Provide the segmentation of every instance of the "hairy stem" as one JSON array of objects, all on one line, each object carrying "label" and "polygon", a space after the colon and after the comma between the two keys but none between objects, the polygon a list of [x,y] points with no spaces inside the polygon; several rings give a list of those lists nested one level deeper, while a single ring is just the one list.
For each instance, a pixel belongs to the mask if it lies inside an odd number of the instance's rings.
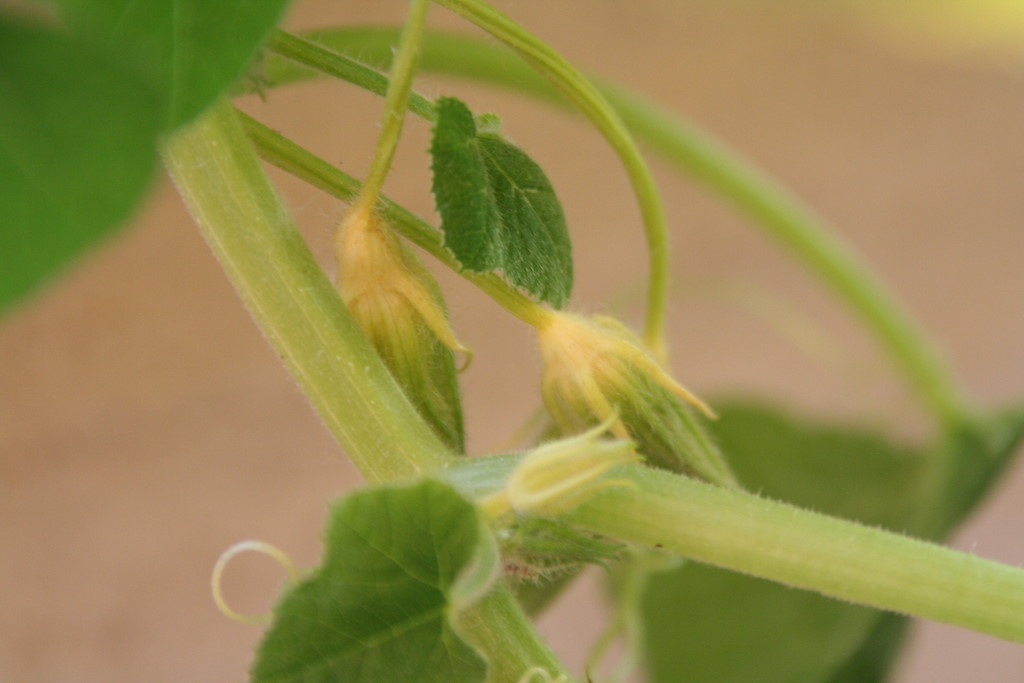
[{"label": "hairy stem", "polygon": [[[622,465],[608,472],[607,479],[618,485],[604,489],[560,519],[569,525],[622,542],[655,549],[697,561],[871,607],[926,618],[1024,643],[1024,570],[900,534],[817,513],[734,489],[721,487],[658,469],[637,465]],[[502,488],[522,456],[503,455],[458,462],[446,467],[441,476],[466,495],[480,499]]]},{"label": "hairy stem", "polygon": [[411,87],[427,11],[431,0],[410,0],[410,6],[394,59],[385,98],[385,107],[373,162],[356,202],[372,210],[392,163],[400,136],[410,96]]},{"label": "hairy stem", "polygon": [[220,103],[194,124],[172,137],[163,148],[166,165],[202,232],[252,314],[330,430],[371,483],[424,475],[445,463],[452,456],[405,398],[324,275],[270,184],[230,104]]},{"label": "hairy stem", "polygon": [[[206,239],[257,322],[333,434],[369,482],[387,482],[431,474],[459,459],[442,444],[402,393],[338,297],[302,239],[266,177],[234,109],[224,101],[168,140],[163,151],[168,169]],[[463,618],[472,630],[472,639],[490,662],[490,681],[515,683],[526,669],[540,664],[556,674],[562,670],[506,590],[498,590],[467,610]]]},{"label": "hairy stem", "polygon": [[1024,570],[898,534],[811,512],[739,491],[718,487],[650,468],[629,465],[612,474],[636,486],[607,489],[572,513],[570,522],[592,532],[623,541],[661,549],[688,558],[847,601],[950,624],[1024,643]]},{"label": "hairy stem", "polygon": [[[383,97],[387,93],[390,81],[388,77],[369,67],[346,56],[324,48],[317,44],[280,30],[275,30],[265,43],[265,47],[291,62],[270,61],[266,77],[272,78],[275,83],[281,76],[281,67],[287,65],[293,68],[285,70],[297,76],[305,72],[302,66],[348,82]],[[408,93],[408,109],[415,114],[431,121],[435,119],[434,102],[411,90]],[[389,51],[388,57],[389,65],[391,56]],[[397,34],[390,32],[396,39]]]},{"label": "hairy stem", "polygon": [[[856,254],[823,219],[744,158],[713,137],[657,105],[626,91],[597,81],[596,86],[633,133],[677,167],[721,195],[814,272],[862,321],[878,340],[924,406],[945,425],[956,425],[972,412],[971,405],[925,334]],[[515,55],[487,43],[462,36],[433,32],[425,36],[420,66],[427,71],[453,74],[501,85],[557,103],[563,103],[560,92]],[[366,28],[340,28],[308,33],[309,39],[339,51],[358,50],[360,57],[376,64],[388,64],[387,46],[394,37],[394,29]],[[272,61],[266,65],[266,78],[272,85],[307,79],[314,74],[293,64]]]}]

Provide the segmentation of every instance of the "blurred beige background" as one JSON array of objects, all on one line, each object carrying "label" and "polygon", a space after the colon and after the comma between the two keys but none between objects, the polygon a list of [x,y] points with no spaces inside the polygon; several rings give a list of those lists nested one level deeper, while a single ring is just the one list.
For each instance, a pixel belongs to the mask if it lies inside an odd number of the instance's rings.
[{"label": "blurred beige background", "polygon": [[[133,226],[0,326],[0,681],[242,681],[261,628],[230,623],[213,608],[206,584],[219,552],[240,539],[257,538],[277,544],[303,566],[316,563],[326,503],[358,484],[356,476],[253,326],[166,181],[161,181]],[[713,131],[782,179],[841,229],[937,338],[970,391],[989,404],[1024,396],[1024,229],[1024,60],[985,61],[937,52],[919,53],[876,39],[848,18],[780,9],[777,3],[562,0],[557,3],[518,0],[497,3],[580,65],[655,98]],[[810,278],[726,207],[667,168],[655,164],[671,223],[677,293],[671,313],[674,366],[683,380],[704,394],[764,395],[812,414],[858,418],[908,435],[921,434],[924,423],[871,344]],[[501,113],[507,134],[545,166],[566,207],[579,268],[575,301],[580,310],[612,310],[636,321],[645,263],[637,214],[622,172],[601,139],[575,117],[475,84],[424,77],[417,86],[428,95],[457,94],[477,109]],[[449,274],[442,274],[458,333],[477,353],[463,380],[472,452],[484,453],[508,436],[537,405],[538,364],[529,332]],[[267,103],[246,100],[244,108],[356,175],[366,170],[371,153],[380,101],[343,84],[318,83],[272,92]],[[902,683],[1019,682],[1024,668],[1024,648],[952,628],[925,623],[897,677]],[[1018,466],[985,507],[957,536],[956,546],[1016,565],[1024,564],[1024,468]],[[596,627],[593,576],[541,624],[557,648],[577,670]],[[421,214],[430,215],[425,126],[413,121],[386,191]],[[398,0],[308,1],[294,7],[291,26],[398,21],[406,4]],[[244,555],[227,571],[227,597],[241,611],[267,610],[282,575],[269,559]],[[322,257],[342,207],[322,194],[275,175],[310,242]],[[777,329],[721,291],[754,287],[813,322],[819,339],[807,350],[788,339],[801,323]],[[435,26],[465,26],[438,7],[429,20]]]}]

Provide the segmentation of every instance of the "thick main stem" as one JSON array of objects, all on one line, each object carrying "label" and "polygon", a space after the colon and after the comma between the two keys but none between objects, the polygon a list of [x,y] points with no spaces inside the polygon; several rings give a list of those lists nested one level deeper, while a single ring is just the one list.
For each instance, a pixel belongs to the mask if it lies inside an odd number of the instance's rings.
[{"label": "thick main stem", "polygon": [[[401,392],[324,275],[271,186],[231,105],[221,101],[194,123],[175,135],[163,148],[166,165],[203,234],[257,322],[333,434],[346,449],[361,472],[371,482],[393,481],[431,474],[458,459],[439,440]],[[540,664],[556,675],[562,670],[506,590],[495,591],[467,610],[463,619],[473,630],[473,641],[490,662],[490,681],[515,683],[526,669]]]},{"label": "thick main stem", "polygon": [[688,558],[852,602],[951,624],[1024,644],[1024,570],[890,532],[823,515],[748,494],[640,466],[623,466],[609,476],[632,484],[605,490],[570,514],[569,523],[610,538],[664,550]]},{"label": "thick main stem", "polygon": [[199,120],[170,139],[163,150],[166,164],[200,229],[257,322],[329,428],[369,482],[378,482],[425,475],[447,462],[452,455],[436,437],[401,392],[326,278],[274,191],[229,103],[221,102]]}]

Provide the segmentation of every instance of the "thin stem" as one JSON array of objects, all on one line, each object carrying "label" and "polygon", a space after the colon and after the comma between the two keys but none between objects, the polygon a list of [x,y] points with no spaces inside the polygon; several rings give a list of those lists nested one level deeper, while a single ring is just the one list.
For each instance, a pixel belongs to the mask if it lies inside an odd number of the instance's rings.
[{"label": "thin stem", "polygon": [[[875,336],[925,407],[945,425],[957,425],[973,412],[972,407],[926,335],[874,274],[826,222],[765,174],[720,141],[660,107],[624,90],[599,83],[595,85],[615,108],[631,131],[679,168],[721,195],[814,272],[864,323]],[[515,56],[490,44],[453,34],[429,33],[425,40],[420,64],[423,70],[459,75],[502,85],[557,103],[563,102],[558,90]],[[387,64],[386,44],[393,39],[394,30],[370,28],[324,30],[308,34],[312,40],[338,50],[357,49],[362,58]],[[290,83],[310,77],[310,72],[286,64],[270,62],[265,69],[270,84]]]},{"label": "thin stem", "polygon": [[[516,317],[536,327],[548,320],[552,314],[548,309],[530,299],[496,275],[476,273],[460,270],[458,263],[443,245],[441,233],[394,202],[384,197],[378,197],[377,208],[398,233],[416,244],[474,284]],[[261,157],[270,163],[342,200],[350,200],[359,195],[361,185],[356,179],[247,115],[238,113],[242,123]]]},{"label": "thin stem", "polygon": [[401,132],[408,103],[427,11],[431,0],[410,0],[410,7],[395,56],[385,97],[385,107],[373,162],[356,202],[366,208],[373,208],[391,166]]},{"label": "thin stem", "polygon": [[553,83],[558,90],[582,113],[591,121],[620,157],[634,191],[643,219],[650,261],[644,340],[660,358],[664,358],[667,351],[664,335],[669,279],[669,256],[666,221],[660,197],[652,175],[626,126],[608,102],[585,76],[545,43],[496,9],[479,0],[436,0],[439,4],[459,14],[510,47]]},{"label": "thin stem", "polygon": [[[346,81],[375,94],[385,96],[388,91],[390,81],[387,76],[357,61],[304,39],[280,30],[275,30],[270,36],[265,44],[266,48],[298,65],[304,66],[327,75]],[[410,89],[408,93],[408,110],[419,116],[431,121],[435,119],[434,102]],[[272,61],[269,74],[276,82],[281,76],[281,63]],[[391,36],[397,39],[397,34],[392,31]],[[294,73],[304,73],[296,69]]]},{"label": "thin stem", "polygon": [[378,482],[415,477],[430,473],[454,457],[433,433],[399,389],[319,267],[270,184],[230,104],[220,103],[194,124],[172,137],[163,148],[166,164],[201,231],[256,320],[326,424],[369,482]]}]

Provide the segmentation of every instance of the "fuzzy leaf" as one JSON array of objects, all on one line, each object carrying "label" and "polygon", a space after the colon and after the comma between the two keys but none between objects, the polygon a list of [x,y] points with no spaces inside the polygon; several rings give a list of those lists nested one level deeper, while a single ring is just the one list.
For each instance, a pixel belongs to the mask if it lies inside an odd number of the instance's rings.
[{"label": "fuzzy leaf", "polygon": [[434,194],[441,217],[444,242],[464,269],[476,272],[502,271],[509,283],[524,289],[538,299],[559,308],[567,303],[572,289],[572,266],[571,247],[563,213],[552,186],[541,168],[521,150],[497,135],[478,131],[473,115],[462,102],[454,98],[441,98],[437,104],[437,116],[431,147]]},{"label": "fuzzy leaf", "polygon": [[174,128],[192,119],[230,86],[241,78],[265,35],[280,19],[289,0],[53,0],[61,9],[66,22],[75,31],[92,37],[139,72],[161,96],[163,104],[163,122],[166,128]]},{"label": "fuzzy leaf", "polygon": [[158,100],[131,70],[93,47],[64,34],[37,27],[4,22],[0,16],[0,198],[0,273],[0,312],[31,291],[84,250],[114,230],[135,207],[152,176],[159,115]]},{"label": "fuzzy leaf", "polygon": [[446,484],[428,481],[406,488],[383,487],[356,492],[333,507],[325,545],[325,561],[314,575],[285,595],[276,610],[275,621],[259,649],[251,678],[258,683],[361,681],[377,683],[484,681],[487,667],[481,656],[456,633],[457,612],[483,595],[498,575],[498,557],[495,543],[475,508]]}]

